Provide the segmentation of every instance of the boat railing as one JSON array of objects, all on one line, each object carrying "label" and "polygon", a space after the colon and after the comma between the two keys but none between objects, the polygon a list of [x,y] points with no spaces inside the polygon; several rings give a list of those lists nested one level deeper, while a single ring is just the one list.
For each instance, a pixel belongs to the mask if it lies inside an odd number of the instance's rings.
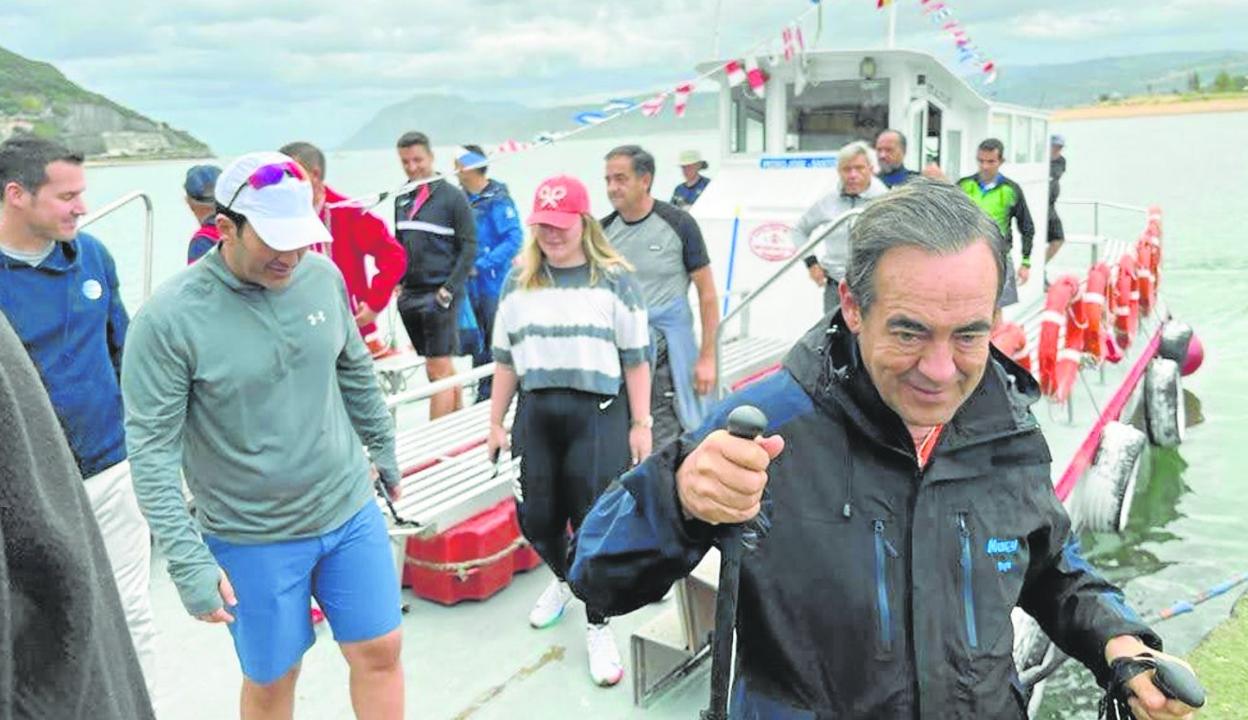
[{"label": "boat railing", "polygon": [[[828,234],[853,221],[864,211],[860,208],[848,211],[835,219],[816,228],[808,240],[769,277],[756,289],[747,293],[721,320],[716,334],[715,351],[715,361],[716,377],[722,377],[723,347],[726,339],[724,335],[729,322],[741,316],[747,319],[751,304],[772,286],[796,264],[815,250]],[[718,383],[715,391],[717,400],[722,397],[724,389],[722,383]],[[745,335],[745,323],[743,319],[741,335]]]},{"label": "boat railing", "polygon": [[143,294],[142,298],[145,302],[152,292],[153,276],[152,270],[154,246],[153,204],[149,196],[141,191],[133,191],[107,204],[84,217],[78,224],[79,229],[83,229],[135,201],[142,200],[145,210],[145,221],[142,270],[142,282]]},{"label": "boat railing", "polygon": [[1101,200],[1073,198],[1071,199],[1058,199],[1057,204],[1066,206],[1087,207],[1092,207],[1092,237],[1080,240],[1072,238],[1067,241],[1076,244],[1086,244],[1090,245],[1091,265],[1096,264],[1099,260],[1099,252],[1100,246],[1106,239],[1101,233],[1101,209],[1103,208],[1141,214],[1147,217],[1149,211],[1146,207]]}]

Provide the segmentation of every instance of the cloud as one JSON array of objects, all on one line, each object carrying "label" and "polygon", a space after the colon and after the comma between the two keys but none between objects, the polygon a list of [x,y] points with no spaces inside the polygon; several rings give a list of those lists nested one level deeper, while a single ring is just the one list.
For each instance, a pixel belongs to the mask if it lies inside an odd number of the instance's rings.
[{"label": "cloud", "polygon": [[[402,2],[398,0],[222,0],[195,4],[162,0],[107,0],[71,6],[35,0],[0,1],[0,45],[34,59],[53,62],[76,83],[203,137],[222,150],[274,145],[294,134],[333,146],[381,108],[420,93],[440,92],[541,105],[663,88],[693,76],[696,63],[708,59],[716,42],[725,57],[777,32],[786,21],[811,7],[809,0],[595,0],[459,0],[455,2]],[[1246,48],[1248,35],[1231,31],[1248,23],[1248,2],[1237,0],[1101,0],[1091,10],[1085,0],[1047,0],[1041,11],[1032,0],[1002,0],[992,3],[954,2],[955,11],[983,52],[1000,60],[1024,64],[1119,53],[1160,49]],[[882,41],[886,18],[867,0],[823,3],[823,47],[871,47]],[[920,13],[916,3],[898,3],[899,37],[941,57],[953,56],[948,41]],[[815,38],[813,18],[806,28],[808,42]]]}]

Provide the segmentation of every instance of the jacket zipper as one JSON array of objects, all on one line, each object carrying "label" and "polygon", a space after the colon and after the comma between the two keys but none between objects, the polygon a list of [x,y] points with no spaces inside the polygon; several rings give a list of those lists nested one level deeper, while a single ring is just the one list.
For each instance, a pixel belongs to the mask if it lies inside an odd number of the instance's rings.
[{"label": "jacket zipper", "polygon": [[958,513],[957,517],[961,542],[961,556],[960,563],[962,571],[963,600],[968,643],[972,649],[976,649],[978,645],[973,590],[973,567],[971,551],[970,533],[966,523],[966,513]]},{"label": "jacket zipper", "polygon": [[879,625],[879,635],[882,652],[891,652],[892,648],[891,625],[891,611],[889,603],[887,579],[887,557],[896,558],[900,555],[884,536],[884,521],[876,519],[873,524],[874,532],[876,584]]}]

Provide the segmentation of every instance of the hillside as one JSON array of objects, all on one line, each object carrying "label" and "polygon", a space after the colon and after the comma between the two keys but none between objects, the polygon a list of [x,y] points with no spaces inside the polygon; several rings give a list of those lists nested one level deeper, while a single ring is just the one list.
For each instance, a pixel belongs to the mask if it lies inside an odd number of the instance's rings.
[{"label": "hillside", "polygon": [[105,97],[84,89],[69,80],[51,64],[33,61],[0,47],[0,141],[16,133],[29,133],[57,140],[93,158],[161,158],[210,156],[212,151],[206,145],[189,134],[148,118]]}]

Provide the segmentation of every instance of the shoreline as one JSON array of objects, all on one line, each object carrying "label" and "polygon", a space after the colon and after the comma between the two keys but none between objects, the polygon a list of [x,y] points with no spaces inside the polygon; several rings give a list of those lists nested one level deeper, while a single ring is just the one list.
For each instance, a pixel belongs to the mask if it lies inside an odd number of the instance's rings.
[{"label": "shoreline", "polygon": [[1186,100],[1170,97],[1150,98],[1127,101],[1115,104],[1105,104],[1057,109],[1052,112],[1050,119],[1055,122],[1077,120],[1115,119],[1138,117],[1238,112],[1248,112],[1248,97],[1234,97]]}]

